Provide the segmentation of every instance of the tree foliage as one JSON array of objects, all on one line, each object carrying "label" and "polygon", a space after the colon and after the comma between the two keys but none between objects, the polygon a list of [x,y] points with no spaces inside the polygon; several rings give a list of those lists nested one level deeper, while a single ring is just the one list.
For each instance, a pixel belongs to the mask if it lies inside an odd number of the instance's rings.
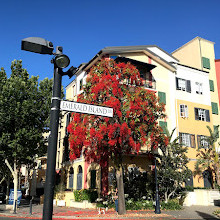
[{"label": "tree foliage", "polygon": [[43,137],[43,133],[48,126],[50,106],[52,90],[52,81],[47,78],[39,83],[38,82],[38,77],[33,76],[29,77],[27,70],[22,67],[22,61],[15,61],[12,62],[11,69],[11,75],[8,79],[5,70],[1,67],[0,76],[0,147],[0,151],[4,158],[12,162],[16,159],[17,165],[26,164],[34,159],[33,158],[36,154],[40,156],[46,152],[45,140]]},{"label": "tree foliage", "polygon": [[[215,184],[220,185],[219,174],[219,156],[217,151],[216,153],[216,146],[215,146],[219,136],[219,132],[218,129],[217,129],[213,131],[212,130],[208,125],[207,128],[209,130],[210,136],[206,137],[205,139],[205,137],[200,141],[204,141],[207,142],[209,147],[204,149],[200,149],[197,154],[197,158],[198,158],[196,162],[195,167],[194,175],[199,175],[201,179],[204,176],[202,175],[205,170],[208,170],[212,176],[212,178],[214,178],[211,184],[213,189],[215,186]],[[219,128],[219,126],[216,127]]]},{"label": "tree foliage", "polygon": [[154,92],[152,92],[142,87],[142,82],[139,71],[134,66],[129,63],[117,63],[112,60],[102,60],[90,69],[83,92],[78,97],[79,102],[105,106],[112,107],[114,112],[113,118],[74,113],[73,119],[68,128],[70,135],[70,158],[74,159],[80,156],[83,147],[85,147],[84,154],[88,159],[91,158],[95,161],[103,162],[110,157],[116,165],[120,165],[120,158],[122,154],[138,153],[143,145],[147,145],[155,149],[160,142],[165,140],[165,136],[161,134],[161,129],[157,123],[158,119],[165,117],[164,110],[164,104],[160,104]]},{"label": "tree foliage", "polygon": [[83,91],[78,97],[78,102],[99,105],[113,108],[114,115],[113,118],[74,113],[72,116],[73,120],[68,126],[68,130],[70,134],[70,158],[73,159],[80,157],[82,150],[86,159],[92,161],[98,162],[102,167],[108,168],[108,161],[111,160],[116,170],[117,183],[119,195],[119,214],[124,214],[125,206],[122,210],[120,207],[125,204],[123,196],[124,192],[123,184],[122,159],[123,155],[130,154],[138,154],[142,146],[146,145],[150,148],[156,148],[162,142],[167,142],[166,137],[162,134],[161,129],[158,125],[157,120],[165,117],[164,110],[164,104],[160,103],[154,92],[148,90],[142,86],[142,81],[138,69],[130,63],[117,63],[111,59],[103,59],[91,68],[87,75],[86,84],[83,89]]},{"label": "tree foliage", "polygon": [[182,187],[184,182],[191,174],[191,173],[187,166],[188,160],[189,162],[187,155],[186,157],[187,149],[187,148],[182,146],[179,142],[179,137],[178,137],[173,140],[172,140],[175,129],[174,128],[172,132],[171,135],[167,129],[166,130],[166,134],[169,140],[167,146],[161,146],[160,148],[162,151],[158,166],[158,180],[160,192],[162,194],[162,198],[166,201],[170,200],[169,199],[178,195],[178,190],[179,192]]}]

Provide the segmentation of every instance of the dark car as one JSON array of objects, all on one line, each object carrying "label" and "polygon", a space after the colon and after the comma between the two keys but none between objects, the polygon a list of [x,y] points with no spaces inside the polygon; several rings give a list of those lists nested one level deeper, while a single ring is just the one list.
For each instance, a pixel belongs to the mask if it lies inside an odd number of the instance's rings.
[{"label": "dark car", "polygon": [[0,192],[0,204],[7,202],[6,201],[6,194],[4,192]]}]

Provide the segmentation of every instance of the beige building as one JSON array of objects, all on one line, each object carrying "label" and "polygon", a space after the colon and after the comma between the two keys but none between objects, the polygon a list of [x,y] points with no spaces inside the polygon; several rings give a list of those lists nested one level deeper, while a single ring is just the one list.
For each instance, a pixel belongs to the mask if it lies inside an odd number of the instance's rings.
[{"label": "beige building", "polygon": [[[88,63],[80,65],[76,73],[76,77],[66,88],[66,99],[72,101],[76,100],[76,96],[82,92],[83,86],[86,82],[87,72],[91,66],[104,57],[109,57],[121,62],[130,62],[136,66],[145,80],[145,88],[155,92],[160,98],[161,102],[165,102],[167,118],[159,123],[162,127],[165,126],[171,131],[176,128],[175,136],[179,136],[183,145],[188,148],[188,156],[190,159],[189,167],[193,172],[196,159],[196,154],[198,149],[205,148],[207,144],[205,141],[201,142],[201,138],[209,136],[207,125],[213,129],[220,124],[220,120],[218,112],[219,106],[219,99],[217,89],[215,65],[214,43],[204,39],[197,37],[190,41],[170,54],[155,45],[118,47],[107,47],[98,52]],[[65,170],[66,182],[66,187],[70,189],[96,189],[99,193],[104,186],[101,181],[102,169],[99,164],[89,164],[84,160],[83,156],[73,161],[66,160],[64,155],[68,155],[68,134],[66,128],[71,118],[71,113],[63,112],[63,117],[60,124],[59,139],[57,150],[57,172],[63,168]],[[142,149],[144,153],[139,156],[134,157],[128,156],[124,157],[124,163],[131,169],[135,167],[142,171],[150,171],[151,167],[151,161],[147,160],[146,149]],[[204,175],[202,181],[192,177],[187,184],[199,187],[210,187],[210,176]],[[109,183],[111,184],[113,174],[113,170],[109,167]]]}]

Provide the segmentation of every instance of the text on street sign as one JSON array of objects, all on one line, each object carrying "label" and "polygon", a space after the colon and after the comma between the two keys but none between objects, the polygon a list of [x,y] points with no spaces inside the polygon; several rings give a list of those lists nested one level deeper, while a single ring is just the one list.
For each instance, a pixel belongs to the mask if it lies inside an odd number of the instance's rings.
[{"label": "text on street sign", "polygon": [[106,107],[102,106],[99,106],[87,104],[74,102],[66,101],[61,101],[60,108],[62,110],[66,111],[70,111],[79,113],[83,113],[96,115],[109,117],[113,117],[113,108]]}]

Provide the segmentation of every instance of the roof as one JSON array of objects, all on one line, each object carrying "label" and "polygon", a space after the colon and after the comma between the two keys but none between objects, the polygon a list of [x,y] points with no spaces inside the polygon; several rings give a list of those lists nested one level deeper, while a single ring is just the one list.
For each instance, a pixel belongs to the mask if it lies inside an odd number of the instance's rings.
[{"label": "roof", "polygon": [[[125,53],[143,52],[147,55],[149,56],[156,61],[160,63],[162,63],[168,68],[173,71],[177,70],[176,69],[175,66],[173,66],[171,62],[168,62],[164,59],[152,51],[151,48],[156,47],[170,57],[178,62],[179,62],[179,60],[159,47],[155,45],[141,45],[139,46],[118,46],[106,47],[99,51],[89,62],[79,66],[77,72],[76,70],[76,75],[82,71],[87,69],[89,68],[103,56],[109,54],[114,55],[119,55]],[[71,81],[71,83],[66,86],[68,86],[72,83]]]},{"label": "roof", "polygon": [[[143,46],[126,46],[106,47],[101,50],[81,69],[84,69],[90,65],[94,60],[102,55],[109,54],[115,54],[137,52],[141,52],[145,51],[153,56],[158,58],[169,66],[173,68],[172,64],[168,62],[147,48],[152,47],[156,47],[163,51],[162,49],[157,46],[153,45],[145,45]],[[164,51],[167,55],[171,56],[172,58],[178,61],[176,58]]]},{"label": "roof", "polygon": [[198,36],[194,38],[183,45],[175,50],[170,54],[172,54],[176,52],[189,44],[193,41],[196,40],[201,40],[206,41],[210,43],[214,44],[216,43],[205,39]]}]

